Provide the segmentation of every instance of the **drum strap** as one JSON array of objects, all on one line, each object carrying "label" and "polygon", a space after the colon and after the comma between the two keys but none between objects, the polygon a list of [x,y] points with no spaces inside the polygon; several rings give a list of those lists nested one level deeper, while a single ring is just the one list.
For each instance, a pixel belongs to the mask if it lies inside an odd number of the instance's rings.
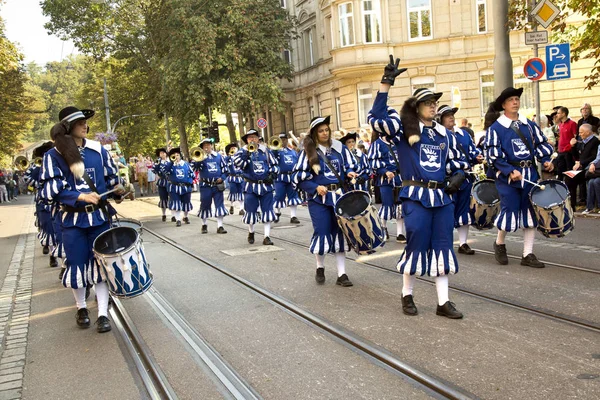
[{"label": "drum strap", "polygon": [[391,145],[391,144],[384,142],[387,146],[396,164],[396,172],[398,176],[400,176],[399,163],[396,154]]},{"label": "drum strap", "polygon": [[317,149],[317,153],[318,155],[334,174],[338,180],[340,184],[340,187],[342,187],[345,193],[348,191],[348,188],[344,181],[336,170],[329,161],[327,157],[324,155],[320,149]]},{"label": "drum strap", "polygon": [[511,123],[511,129],[520,137],[523,142],[527,147],[531,155],[533,156],[532,165],[536,170],[537,168],[536,159],[535,154],[530,144],[517,126],[516,127],[513,120],[513,123]]},{"label": "drum strap", "polygon": [[[94,183],[86,172],[84,172],[82,179],[83,177],[83,179],[91,190],[96,193],[99,194],[96,187]],[[98,202],[98,206],[102,211],[107,221],[110,221],[110,215],[106,207],[106,202],[102,199]]]}]

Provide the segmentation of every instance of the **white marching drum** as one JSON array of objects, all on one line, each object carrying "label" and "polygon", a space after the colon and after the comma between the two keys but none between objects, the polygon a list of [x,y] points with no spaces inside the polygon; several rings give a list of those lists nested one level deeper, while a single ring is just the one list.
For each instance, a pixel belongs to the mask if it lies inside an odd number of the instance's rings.
[{"label": "white marching drum", "polygon": [[480,230],[491,229],[494,225],[495,220],[500,211],[500,198],[494,181],[490,179],[485,179],[474,183],[471,194],[471,198],[470,211],[473,221],[472,225]]},{"label": "white marching drum", "polygon": [[371,198],[367,192],[358,190],[348,192],[342,195],[337,201],[335,205],[335,211],[338,223],[350,247],[355,250],[357,254],[370,254],[374,252],[377,247],[382,247],[385,243],[385,237],[384,228],[376,209],[371,203]]},{"label": "white marching drum", "polygon": [[129,218],[119,218],[113,222],[113,226],[127,227],[135,229],[138,233],[140,235],[142,235],[143,229],[142,231],[143,226],[142,222],[138,220]]},{"label": "white marching drum", "polygon": [[569,194],[568,187],[563,182],[556,180],[545,180],[538,183],[539,186],[534,186],[529,195],[532,206],[538,222],[537,229],[546,237],[563,237],[574,229],[574,216]]}]

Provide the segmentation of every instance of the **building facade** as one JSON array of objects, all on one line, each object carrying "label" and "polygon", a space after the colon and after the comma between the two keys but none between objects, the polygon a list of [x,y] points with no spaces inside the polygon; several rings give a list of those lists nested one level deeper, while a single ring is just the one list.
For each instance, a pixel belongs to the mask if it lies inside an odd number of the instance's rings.
[{"label": "building facade", "polygon": [[[297,133],[306,132],[311,118],[317,115],[332,115],[332,129],[358,130],[367,127],[366,118],[378,89],[383,70],[391,54],[401,59],[401,67],[409,69],[396,80],[389,103],[399,109],[404,101],[416,88],[427,87],[444,93],[439,103],[461,105],[457,118],[467,118],[475,130],[481,129],[483,116],[490,101],[494,100],[494,49],[492,9],[494,0],[280,0],[282,6],[299,19],[299,36],[282,55],[292,64],[295,72],[292,82],[282,82],[286,97],[286,112],[268,111],[263,114],[269,121],[269,134],[292,130]],[[600,114],[600,89],[585,90],[584,76],[591,70],[593,62],[586,60],[572,64],[571,79],[552,81],[540,80],[541,104],[542,114],[548,114],[555,105],[568,106],[574,120],[580,119],[580,106],[587,101]],[[524,31],[515,31],[510,34],[515,86],[525,88],[521,106],[529,117],[535,113],[532,82],[524,77],[523,66],[533,55],[532,46],[525,46]],[[541,45],[540,52],[543,58],[544,49]]]}]

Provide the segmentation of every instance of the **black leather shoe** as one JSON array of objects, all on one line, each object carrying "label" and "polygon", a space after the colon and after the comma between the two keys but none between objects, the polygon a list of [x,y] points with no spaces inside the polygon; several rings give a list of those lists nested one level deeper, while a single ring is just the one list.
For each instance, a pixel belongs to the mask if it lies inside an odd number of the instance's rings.
[{"label": "black leather shoe", "polygon": [[189,218],[188,217],[184,217],[183,220],[184,223],[186,224],[190,224]]},{"label": "black leather shoe", "polygon": [[61,268],[61,271],[59,273],[59,280],[63,281],[62,280],[66,270],[66,268]]},{"label": "black leather shoe", "polygon": [[256,213],[257,217],[257,221],[261,222],[260,221],[262,220],[261,216],[261,212],[259,211]]},{"label": "black leather shoe", "polygon": [[353,283],[351,282],[346,274],[341,275],[343,276],[338,277],[336,281],[336,285],[340,285],[344,287],[349,287],[353,286]]},{"label": "black leather shoe", "polygon": [[397,234],[396,240],[397,242],[405,244],[407,243],[407,240],[405,236],[406,235],[400,234],[398,236]]},{"label": "black leather shoe", "polygon": [[442,306],[437,305],[436,315],[443,316],[444,316],[451,319],[461,319],[463,318],[463,314],[457,310],[456,309],[453,302],[448,301]]},{"label": "black leather shoe", "polygon": [[218,227],[217,232],[217,234],[225,234],[228,232],[223,228],[225,227],[220,226],[222,227]]},{"label": "black leather shoe", "polygon": [[499,245],[495,242],[494,243],[494,248],[495,258],[498,263],[502,265],[506,265],[508,264],[508,260],[506,248],[505,244]]},{"label": "black leather shoe", "polygon": [[466,242],[458,247],[458,252],[462,254],[471,255],[475,254],[475,251],[471,249],[469,245]]},{"label": "black leather shoe", "polygon": [[413,296],[412,295],[408,295],[403,297],[402,298],[402,309],[404,314],[412,316],[418,315],[418,311],[415,304],[413,300]]},{"label": "black leather shoe", "polygon": [[49,254],[49,246],[43,246],[43,254],[45,255]]},{"label": "black leather shoe", "polygon": [[294,216],[295,217],[291,217],[290,222],[290,223],[295,224],[300,224],[300,222],[298,218]]},{"label": "black leather shoe", "polygon": [[87,308],[82,308],[77,310],[76,317],[76,322],[78,326],[79,327],[83,329],[91,327],[90,326],[90,322],[88,310]]},{"label": "black leather shoe", "polygon": [[206,234],[208,233],[207,226],[208,225],[202,225],[201,232],[202,234]]},{"label": "black leather shoe", "polygon": [[49,266],[53,268],[58,267],[58,262],[55,256],[50,256],[49,262]]},{"label": "black leather shoe", "polygon": [[325,281],[324,268],[317,268],[316,271],[315,279],[318,284],[323,284]]},{"label": "black leather shoe", "polygon": [[521,259],[521,265],[526,266],[528,266],[534,268],[544,268],[545,264],[537,259],[537,257],[532,253],[531,253]]},{"label": "black leather shoe", "polygon": [[254,236],[255,236],[253,231],[252,233],[248,233],[248,239],[247,239],[249,244],[254,244],[255,240]]},{"label": "black leather shoe", "polygon": [[181,221],[176,221],[176,225],[177,227],[181,227],[182,224]]},{"label": "black leather shoe", "polygon": [[387,240],[389,240],[389,233],[387,228],[384,228],[385,238]]},{"label": "black leather shoe", "polygon": [[269,237],[265,237],[263,241],[263,245],[273,245],[273,243]]},{"label": "black leather shoe", "polygon": [[229,210],[229,214],[232,214],[230,215],[234,214],[234,208],[232,205]]},{"label": "black leather shoe", "polygon": [[240,210],[238,214],[238,215],[242,216],[246,213],[245,212],[244,210]]},{"label": "black leather shoe", "polygon": [[162,218],[162,222],[166,222],[166,215],[163,215]]},{"label": "black leather shoe", "polygon": [[99,333],[103,333],[111,331],[111,325],[109,319],[105,316],[100,316],[96,322],[97,328],[97,332]]},{"label": "black leather shoe", "polygon": [[277,213],[276,212],[275,217],[274,223],[279,223],[280,221],[280,219],[281,213]]},{"label": "black leather shoe", "polygon": [[176,219],[173,215],[171,218],[171,222],[176,222]]}]

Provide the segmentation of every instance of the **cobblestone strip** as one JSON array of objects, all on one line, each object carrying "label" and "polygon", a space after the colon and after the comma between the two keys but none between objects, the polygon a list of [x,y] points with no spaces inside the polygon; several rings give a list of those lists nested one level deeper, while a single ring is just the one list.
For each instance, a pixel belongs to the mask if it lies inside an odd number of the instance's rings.
[{"label": "cobblestone strip", "polygon": [[[34,254],[36,239],[35,233],[22,233],[19,238],[0,292],[0,400],[21,399],[25,363],[26,357],[27,335],[29,326]],[[30,212],[30,218],[25,218],[21,232],[27,232],[32,223]]]}]

